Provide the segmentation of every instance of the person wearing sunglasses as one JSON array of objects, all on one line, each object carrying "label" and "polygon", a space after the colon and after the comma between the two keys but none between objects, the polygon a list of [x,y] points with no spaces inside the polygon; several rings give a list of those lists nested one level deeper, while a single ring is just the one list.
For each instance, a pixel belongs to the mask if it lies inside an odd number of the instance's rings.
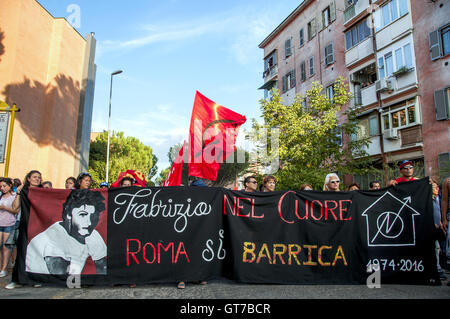
[{"label": "person wearing sunglasses", "polygon": [[415,180],[417,179],[413,177],[414,173],[414,166],[412,162],[408,160],[403,160],[405,161],[400,162],[399,169],[402,176],[394,180],[391,180],[389,183],[390,186],[395,186],[399,183],[401,183]]},{"label": "person wearing sunglasses", "polygon": [[256,178],[253,176],[247,176],[244,180],[244,191],[249,192],[255,192],[257,189],[258,184]]},{"label": "person wearing sunglasses", "polygon": [[340,191],[339,185],[340,187],[340,181],[339,176],[335,173],[331,173],[327,175],[324,182],[323,191]]}]

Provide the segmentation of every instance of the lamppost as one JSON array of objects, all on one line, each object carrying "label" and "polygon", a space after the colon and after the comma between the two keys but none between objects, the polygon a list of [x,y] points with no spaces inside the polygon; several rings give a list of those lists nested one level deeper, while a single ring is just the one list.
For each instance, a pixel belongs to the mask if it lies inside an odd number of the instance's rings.
[{"label": "lamppost", "polygon": [[117,75],[123,72],[122,70],[118,70],[112,73],[111,74],[110,94],[109,107],[108,126],[108,131],[107,150],[106,169],[106,182],[110,183],[109,182],[109,158],[110,138],[110,128],[111,112],[112,96],[112,92],[113,76],[116,75]]}]

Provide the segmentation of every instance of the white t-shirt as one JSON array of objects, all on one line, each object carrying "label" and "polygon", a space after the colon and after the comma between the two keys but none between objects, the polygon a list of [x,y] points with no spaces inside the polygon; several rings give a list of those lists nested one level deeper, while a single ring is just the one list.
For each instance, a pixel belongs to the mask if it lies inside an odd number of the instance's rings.
[{"label": "white t-shirt", "polygon": [[99,260],[107,256],[107,248],[105,243],[99,233],[95,229],[85,240],[86,244],[81,243],[67,233],[66,229],[60,225],[60,222],[56,222],[46,230],[33,238],[27,247],[26,260],[26,271],[34,273],[45,274],[50,274],[46,263],[44,257],[60,257],[70,262],[70,267],[69,274],[81,274],[88,256],[90,256],[94,261]]}]

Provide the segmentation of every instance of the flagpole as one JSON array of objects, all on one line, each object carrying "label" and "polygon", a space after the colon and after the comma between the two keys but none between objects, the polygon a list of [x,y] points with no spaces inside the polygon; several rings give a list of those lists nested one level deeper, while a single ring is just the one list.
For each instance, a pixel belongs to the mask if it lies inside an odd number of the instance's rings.
[{"label": "flagpole", "polygon": [[108,130],[107,149],[106,168],[106,174],[105,181],[109,183],[109,159],[110,139],[110,128],[111,114],[112,96],[112,92],[113,76],[119,74],[123,72],[122,70],[117,70],[111,74],[110,93],[109,106],[108,125]]}]

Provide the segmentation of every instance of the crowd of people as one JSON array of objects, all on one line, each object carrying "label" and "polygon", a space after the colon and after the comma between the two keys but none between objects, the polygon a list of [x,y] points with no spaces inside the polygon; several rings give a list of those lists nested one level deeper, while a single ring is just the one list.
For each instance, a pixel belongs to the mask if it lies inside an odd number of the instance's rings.
[{"label": "crowd of people", "polygon": [[[21,179],[0,178],[0,238],[1,242],[0,265],[0,278],[8,275],[7,266],[14,266],[17,253],[15,245],[19,231],[26,231],[26,223],[20,221],[28,221],[28,216],[21,216],[21,204],[29,206],[28,192],[30,187],[53,188],[52,181],[42,181],[42,174],[36,170],[32,170],[25,177],[22,184]],[[450,262],[450,233],[448,229],[448,221],[450,217],[450,176],[439,185],[438,178],[429,178],[432,185],[433,215],[436,229],[436,238],[435,247],[437,262],[437,267],[441,280],[446,279],[444,268],[449,270]],[[271,175],[267,175],[263,179],[262,183],[258,188],[258,182],[256,176],[246,176],[243,182],[243,192],[271,192],[276,190],[277,178]],[[401,176],[388,182],[387,186],[395,186],[401,183],[417,180],[414,176],[414,165],[412,161],[405,160],[400,163],[399,168]],[[77,177],[68,177],[65,182],[65,189],[90,189],[93,185],[93,178],[89,173],[83,172]],[[331,173],[325,176],[322,191],[336,192],[341,190],[339,176],[335,173]],[[126,176],[120,180],[120,187],[129,187],[134,185],[135,181],[132,177]],[[202,179],[190,177],[189,186],[206,186]],[[372,180],[369,185],[369,190],[377,190],[381,188],[381,182]],[[309,191],[314,190],[311,184],[304,183],[300,186],[299,191]],[[347,186],[347,191],[353,191],[362,189],[356,182]],[[12,281],[4,288],[11,289],[17,287],[14,271]],[[108,182],[101,182],[99,188],[109,188]],[[185,282],[178,282],[178,288],[185,289]],[[206,284],[206,281],[201,281],[200,284]]]}]

